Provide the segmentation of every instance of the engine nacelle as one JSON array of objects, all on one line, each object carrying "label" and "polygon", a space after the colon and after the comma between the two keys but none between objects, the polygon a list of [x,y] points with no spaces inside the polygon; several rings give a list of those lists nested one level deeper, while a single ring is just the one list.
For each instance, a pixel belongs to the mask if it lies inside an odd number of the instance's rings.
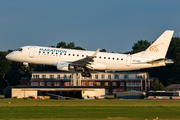
[{"label": "engine nacelle", "polygon": [[58,62],[57,65],[57,69],[60,70],[68,71],[74,69],[74,66],[72,66],[68,63],[64,62]]},{"label": "engine nacelle", "polygon": [[90,65],[85,66],[88,68],[94,70],[105,70],[106,68],[106,66],[104,64],[94,63]]}]

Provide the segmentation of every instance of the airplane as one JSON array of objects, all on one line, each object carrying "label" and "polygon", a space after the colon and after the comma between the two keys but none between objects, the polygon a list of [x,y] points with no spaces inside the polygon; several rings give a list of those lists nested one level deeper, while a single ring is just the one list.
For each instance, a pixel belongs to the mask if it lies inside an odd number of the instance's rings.
[{"label": "airplane", "polygon": [[90,70],[96,70],[117,71],[123,71],[136,70],[145,68],[149,68],[162,66],[166,66],[166,64],[171,64],[175,62],[171,59],[169,59],[165,58],[169,45],[173,35],[174,31],[170,30],[166,30],[153,44],[144,51],[130,55],[130,54],[109,53],[103,52],[99,52],[99,49],[96,51],[74,50],[74,49],[55,48],[38,46],[24,46],[17,49],[10,53],[5,57],[9,60],[10,60],[18,62],[22,62],[23,64],[24,65],[28,67],[28,63],[39,64],[48,65],[52,65],[57,67],[57,70],[62,70],[66,71],[73,70],[77,71],[78,70],[82,70],[82,74],[81,72],[82,77],[90,77],[91,75]]}]

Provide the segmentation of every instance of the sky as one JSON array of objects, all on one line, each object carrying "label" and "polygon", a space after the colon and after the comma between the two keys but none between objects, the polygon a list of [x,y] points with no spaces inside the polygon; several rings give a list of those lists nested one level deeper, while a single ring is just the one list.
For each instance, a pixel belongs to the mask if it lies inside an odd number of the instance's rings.
[{"label": "sky", "polygon": [[175,30],[174,37],[180,36],[180,8],[179,10],[180,0],[0,0],[0,51],[6,51],[9,49],[15,49],[20,47],[29,45],[46,46],[55,46],[62,41],[67,43],[74,42],[76,46],[80,46],[86,49],[94,51],[98,49],[105,49],[109,52],[124,52],[131,51],[134,44],[139,40],[147,40],[151,42],[158,38],[165,30]]}]

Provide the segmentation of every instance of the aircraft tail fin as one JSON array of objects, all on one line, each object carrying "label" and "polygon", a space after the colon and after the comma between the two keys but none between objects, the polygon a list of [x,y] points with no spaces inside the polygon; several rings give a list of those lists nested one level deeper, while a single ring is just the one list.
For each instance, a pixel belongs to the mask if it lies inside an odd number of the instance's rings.
[{"label": "aircraft tail fin", "polygon": [[166,30],[155,42],[142,53],[142,56],[145,57],[161,58],[165,58],[169,45],[173,35],[174,31],[170,30]]}]

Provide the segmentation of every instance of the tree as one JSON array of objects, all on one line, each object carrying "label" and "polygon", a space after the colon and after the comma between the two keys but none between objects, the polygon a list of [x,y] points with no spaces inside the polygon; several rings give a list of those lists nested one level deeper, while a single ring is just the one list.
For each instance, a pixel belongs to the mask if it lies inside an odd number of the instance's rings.
[{"label": "tree", "polygon": [[107,52],[107,50],[105,49],[101,49],[100,52]]},{"label": "tree", "polygon": [[164,85],[160,82],[158,81],[160,80],[155,80],[153,83],[153,89],[154,91],[161,90],[165,90]]},{"label": "tree", "polygon": [[145,40],[139,40],[137,41],[139,42],[135,43],[134,44],[132,47],[133,50],[131,52],[132,54],[140,52],[146,50],[151,44],[149,41]]},{"label": "tree", "polygon": [[70,44],[66,44],[66,42],[61,41],[61,42],[57,44],[56,48],[67,48],[72,49],[85,50],[85,49],[79,46],[75,46],[75,43],[73,42],[68,43]]},{"label": "tree", "polygon": [[66,48],[66,42],[61,41],[59,44],[58,42],[56,48]]},{"label": "tree", "polygon": [[5,57],[7,54],[7,52],[0,52],[0,64],[1,62],[0,67],[0,78],[4,78],[6,73],[10,70],[10,64],[6,58]]}]

